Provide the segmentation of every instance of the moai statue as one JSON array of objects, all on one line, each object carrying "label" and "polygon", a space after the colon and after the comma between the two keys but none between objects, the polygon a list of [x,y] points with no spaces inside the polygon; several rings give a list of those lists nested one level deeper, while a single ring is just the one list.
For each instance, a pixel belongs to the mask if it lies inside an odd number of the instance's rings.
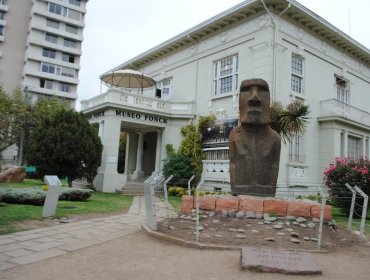
[{"label": "moai statue", "polygon": [[274,197],[276,192],[276,186],[278,174],[281,144],[281,139],[278,133],[271,129],[269,125],[270,117],[270,94],[267,82],[261,79],[252,79],[250,80],[245,80],[241,83],[239,101],[240,121],[240,125],[234,128],[229,137],[229,151],[230,169],[231,191],[232,195],[237,195],[244,194],[254,196],[269,196]]}]

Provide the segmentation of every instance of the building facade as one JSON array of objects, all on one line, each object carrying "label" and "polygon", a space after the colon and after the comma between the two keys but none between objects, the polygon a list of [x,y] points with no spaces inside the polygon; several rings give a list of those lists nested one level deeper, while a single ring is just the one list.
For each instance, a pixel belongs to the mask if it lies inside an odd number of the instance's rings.
[{"label": "building facade", "polygon": [[69,102],[71,106],[75,107],[77,96],[78,77],[80,66],[81,48],[87,0],[26,0],[22,1],[8,0],[0,0],[0,82],[5,92],[11,92],[18,88],[23,91],[26,95],[34,100],[41,96],[62,98]]},{"label": "building facade", "polygon": [[[137,173],[147,176],[156,171],[160,171],[167,156],[165,149],[166,143],[178,147],[182,138],[180,132],[182,126],[195,122],[199,116],[215,114],[221,124],[238,119],[239,86],[242,80],[253,78],[263,78],[270,86],[271,100],[280,102],[285,106],[293,100],[299,100],[310,106],[310,118],[304,133],[291,136],[290,141],[282,144],[277,191],[280,195],[308,192],[321,183],[324,169],[338,156],[354,158],[369,156],[370,118],[370,51],[326,21],[295,1],[279,0],[248,0],[196,26],[152,49],[117,66],[114,70],[129,68],[134,68],[155,79],[161,92],[160,99],[154,88],[140,93],[126,89],[111,87],[107,92],[82,102],[82,110],[93,123],[99,124],[100,133],[104,148],[101,167],[95,183],[97,188],[104,191],[112,191],[125,186],[126,182],[138,178]],[[203,178],[218,187],[227,188],[229,180],[227,139],[218,140],[223,144],[205,146],[206,158],[203,165]],[[117,174],[118,147],[119,134],[122,130],[128,133],[124,174]]]}]

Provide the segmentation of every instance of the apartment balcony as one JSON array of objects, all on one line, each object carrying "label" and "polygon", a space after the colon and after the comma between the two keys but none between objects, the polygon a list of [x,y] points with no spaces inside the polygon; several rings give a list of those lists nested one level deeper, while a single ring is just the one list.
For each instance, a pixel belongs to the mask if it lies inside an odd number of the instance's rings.
[{"label": "apartment balcony", "polygon": [[7,12],[9,9],[7,5],[1,4],[0,5],[0,11],[2,11]]},{"label": "apartment balcony", "polygon": [[194,117],[194,101],[169,101],[154,97],[154,90],[144,90],[144,94],[135,93],[119,88],[110,88],[108,91],[90,99],[81,101],[81,110],[84,111],[97,107],[101,107],[105,105],[114,106],[131,110],[135,110],[143,112],[151,112],[160,113],[169,117],[190,118]]},{"label": "apartment balcony", "polygon": [[347,104],[334,99],[329,100],[320,101],[320,112],[317,118],[319,122],[332,121],[339,121],[358,126],[363,128],[370,129],[370,113],[368,112]]}]

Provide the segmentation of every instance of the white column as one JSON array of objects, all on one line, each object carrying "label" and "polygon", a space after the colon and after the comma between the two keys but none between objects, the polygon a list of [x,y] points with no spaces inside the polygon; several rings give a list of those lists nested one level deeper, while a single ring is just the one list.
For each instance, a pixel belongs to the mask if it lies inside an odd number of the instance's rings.
[{"label": "white column", "polygon": [[161,167],[160,168],[161,159],[161,155],[162,137],[162,131],[160,130],[158,130],[157,133],[156,151],[155,171],[155,172],[159,172]]},{"label": "white column", "polygon": [[100,136],[103,146],[101,166],[100,167],[97,176],[95,177],[94,184],[95,188],[99,191],[106,192],[115,192],[116,189],[122,188],[125,183],[123,175],[118,173],[117,171],[119,148],[119,144],[121,125],[121,120],[114,118],[106,118],[99,126]]},{"label": "white column", "polygon": [[344,133],[344,157],[347,158],[348,156],[348,131],[345,130]]},{"label": "white column", "polygon": [[138,137],[139,135],[138,141],[137,150],[136,169],[133,174],[133,179],[139,179],[143,177],[142,165],[143,153],[144,134],[145,133],[139,132],[138,133]]},{"label": "white column", "polygon": [[124,173],[127,177],[128,171],[128,165],[129,153],[130,137],[130,133],[127,133],[126,136],[126,140],[125,157],[125,166]]}]

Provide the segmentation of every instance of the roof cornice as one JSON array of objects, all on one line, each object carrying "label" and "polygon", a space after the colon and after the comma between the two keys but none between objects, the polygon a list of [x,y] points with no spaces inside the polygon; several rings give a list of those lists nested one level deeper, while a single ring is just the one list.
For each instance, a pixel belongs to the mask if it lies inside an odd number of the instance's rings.
[{"label": "roof cornice", "polygon": [[[266,13],[261,0],[247,0],[195,26],[164,42],[133,58],[117,66],[103,74],[120,69],[130,68],[137,69],[146,64],[171,53],[188,46],[209,36],[214,33],[226,30],[242,22],[247,21]],[[264,0],[265,4],[271,12],[278,15],[286,8],[289,3],[291,4],[290,8],[283,13],[281,17],[290,22],[300,27],[306,31],[321,39],[334,47],[359,60],[364,64],[370,66],[370,50],[321,17],[299,3],[293,0]]]}]

